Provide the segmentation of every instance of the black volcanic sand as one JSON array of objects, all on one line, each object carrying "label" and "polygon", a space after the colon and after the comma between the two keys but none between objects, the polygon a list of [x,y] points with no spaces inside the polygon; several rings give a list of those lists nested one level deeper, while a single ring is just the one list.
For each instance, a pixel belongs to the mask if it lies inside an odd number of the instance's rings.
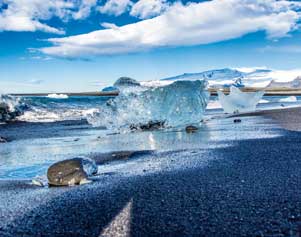
[{"label": "black volcanic sand", "polygon": [[[96,177],[92,184],[65,188],[43,188],[32,186],[26,181],[0,181],[0,236],[124,236],[128,235],[133,236],[301,236],[301,159],[299,155],[301,148],[301,133],[283,130],[280,135],[256,139],[234,140],[231,144],[209,149],[197,149],[161,152],[150,152],[131,154],[131,159],[126,159],[115,165],[112,173],[105,173],[108,165],[100,166],[100,175]],[[244,117],[241,117],[242,122],[234,126],[239,126],[243,134],[247,128]],[[278,130],[278,127],[272,126],[267,130]],[[263,119],[262,123],[269,127],[267,121]],[[103,154],[98,158],[107,161]]]},{"label": "black volcanic sand", "polygon": [[237,116],[262,116],[273,119],[276,122],[282,127],[285,129],[293,131],[301,131],[301,108],[299,107],[293,107],[291,108],[275,109],[259,111],[254,112],[250,113],[245,113]]}]

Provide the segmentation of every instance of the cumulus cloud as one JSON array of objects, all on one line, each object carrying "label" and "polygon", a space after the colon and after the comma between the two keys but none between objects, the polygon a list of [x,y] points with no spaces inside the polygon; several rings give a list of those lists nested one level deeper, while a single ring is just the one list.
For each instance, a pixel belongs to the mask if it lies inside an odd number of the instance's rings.
[{"label": "cumulus cloud", "polygon": [[137,17],[141,19],[145,19],[153,17],[159,15],[167,9],[170,4],[165,0],[140,0],[132,6],[130,13],[130,15]]},{"label": "cumulus cloud", "polygon": [[103,6],[99,7],[99,11],[104,14],[115,15],[113,16],[118,16],[124,13],[129,10],[130,7],[133,3],[129,0],[108,0]]},{"label": "cumulus cloud", "polygon": [[71,18],[76,19],[81,19],[87,17],[90,13],[90,8],[97,4],[97,0],[76,0],[78,1],[70,0],[2,0],[3,5],[0,9],[0,31],[28,31],[32,32],[37,31],[41,31],[58,34],[65,34],[64,30],[53,27],[44,22],[54,17],[58,17],[63,21],[67,21]]},{"label": "cumulus cloud", "polygon": [[89,16],[91,12],[91,9],[97,4],[97,0],[82,0],[79,5],[78,10],[73,13],[73,18],[77,20],[78,19],[83,19]]},{"label": "cumulus cloud", "polygon": [[215,0],[207,2],[184,4],[177,3],[172,6],[163,14],[154,18],[123,26],[117,29],[107,29],[94,31],[86,34],[60,38],[51,38],[47,40],[53,44],[53,46],[40,49],[45,54],[61,57],[72,58],[83,58],[98,55],[105,55],[135,52],[161,47],[169,47],[207,44],[237,38],[249,33],[260,31],[265,31],[268,38],[273,39],[287,36],[292,31],[296,29],[300,20],[300,2],[280,0]]}]

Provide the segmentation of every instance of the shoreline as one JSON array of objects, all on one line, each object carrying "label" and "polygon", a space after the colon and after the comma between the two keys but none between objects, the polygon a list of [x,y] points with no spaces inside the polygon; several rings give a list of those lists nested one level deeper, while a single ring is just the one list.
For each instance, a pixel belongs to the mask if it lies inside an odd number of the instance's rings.
[{"label": "shoreline", "polygon": [[[118,96],[119,93],[115,91],[110,92],[106,92],[98,91],[100,92],[94,91],[96,92],[59,92],[53,93],[55,92],[49,93],[12,93],[9,95],[16,96],[47,96],[50,94],[64,94],[68,96]],[[278,88],[272,89],[248,87],[243,87],[245,88],[239,88],[244,92],[254,92],[262,90],[266,91],[265,92],[264,96],[301,96],[301,89],[299,90],[292,89]],[[211,96],[217,96],[217,89],[211,88],[207,89],[209,90]],[[229,94],[229,89],[224,89],[222,90],[225,94]]]},{"label": "shoreline", "polygon": [[[85,154],[99,163],[98,176],[94,177],[92,183],[80,186],[57,188],[44,188],[30,185],[28,180],[0,179],[0,235],[5,237],[22,236],[87,236],[91,237],[106,236],[280,236],[298,236],[301,232],[301,181],[301,160],[297,155],[300,149],[301,133],[283,129],[269,119],[265,119],[261,113],[255,116],[241,116],[241,123],[234,123],[232,116],[210,120],[196,133],[188,134],[184,131],[174,132],[161,131],[149,132],[142,132],[97,138],[99,130],[83,130],[81,126],[63,122],[51,124],[31,124],[7,125],[15,129],[15,135],[19,134],[20,126],[26,126],[22,129],[24,136],[17,142],[27,141],[26,149],[30,154],[37,148],[44,148],[37,153],[41,157],[49,151],[54,152],[57,144],[69,154],[68,147],[76,154]],[[290,116],[284,118],[289,122],[295,118],[299,120],[301,108],[288,108],[275,111],[281,117],[289,111]],[[31,141],[39,141],[44,133],[47,143],[38,143],[36,147],[31,145]],[[7,149],[17,155],[17,147],[13,140],[8,146],[15,149]],[[123,152],[105,152],[107,143],[112,148]],[[131,149],[123,149],[129,144],[139,152],[130,152]],[[91,146],[84,151],[76,149],[87,145]],[[53,134],[53,130],[46,131],[47,127],[61,132]],[[80,141],[75,141],[74,137],[80,137]],[[7,132],[14,132],[7,127]],[[148,143],[153,150],[148,149]],[[142,142],[141,146],[136,143]]]}]

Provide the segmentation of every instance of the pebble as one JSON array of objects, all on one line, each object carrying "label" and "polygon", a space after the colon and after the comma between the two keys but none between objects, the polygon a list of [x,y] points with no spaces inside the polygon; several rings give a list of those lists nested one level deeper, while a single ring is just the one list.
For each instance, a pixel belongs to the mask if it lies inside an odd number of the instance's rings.
[{"label": "pebble", "polygon": [[190,125],[185,128],[185,129],[187,133],[193,133],[197,131],[199,129],[195,126]]}]

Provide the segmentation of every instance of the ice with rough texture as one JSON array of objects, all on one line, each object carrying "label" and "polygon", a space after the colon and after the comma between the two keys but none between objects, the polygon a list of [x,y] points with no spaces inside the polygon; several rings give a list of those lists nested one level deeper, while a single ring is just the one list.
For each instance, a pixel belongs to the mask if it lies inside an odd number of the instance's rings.
[{"label": "ice with rough texture", "polygon": [[201,120],[209,98],[209,94],[205,89],[208,83],[204,80],[198,80],[194,81],[177,81],[166,86],[156,87],[134,86],[123,88],[119,96],[107,102],[106,106],[102,107],[98,113],[95,113],[88,117],[88,121],[95,126],[104,126],[111,130],[120,130],[124,129],[128,130],[133,125],[140,125],[147,124],[151,122],[164,122],[164,126],[170,126],[174,127],[189,124],[198,124]]},{"label": "ice with rough texture", "polygon": [[226,113],[235,113],[246,112],[255,111],[256,109],[256,105],[258,104],[262,97],[264,93],[264,91],[252,92],[242,92],[239,88],[232,86],[230,88],[230,94],[226,96],[223,92],[219,91],[218,90],[218,94],[219,100],[223,108]]}]

